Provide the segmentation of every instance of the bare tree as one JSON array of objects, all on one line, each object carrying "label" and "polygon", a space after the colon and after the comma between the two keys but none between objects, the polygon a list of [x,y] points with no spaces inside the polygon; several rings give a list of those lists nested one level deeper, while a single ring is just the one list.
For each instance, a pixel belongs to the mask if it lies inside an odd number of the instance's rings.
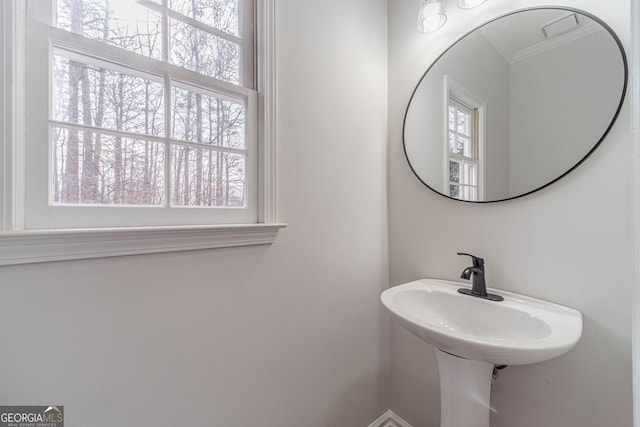
[{"label": "bare tree", "polygon": [[[72,129],[68,131],[64,175],[62,181],[62,201],[68,203],[78,203],[79,199],[79,183],[78,179],[79,165],[79,142],[77,130]],[[69,121],[72,123],[78,123],[79,90],[79,83],[83,73],[82,65],[74,61],[69,61],[68,83],[70,92],[68,109],[69,115]],[[69,0],[71,31],[79,34],[83,34],[83,5],[81,0]]]}]

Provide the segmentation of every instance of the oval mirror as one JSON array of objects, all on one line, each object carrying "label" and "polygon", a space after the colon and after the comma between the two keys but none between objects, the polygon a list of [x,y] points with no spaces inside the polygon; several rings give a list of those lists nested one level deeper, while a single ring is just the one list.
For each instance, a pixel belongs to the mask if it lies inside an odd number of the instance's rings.
[{"label": "oval mirror", "polygon": [[517,11],[493,20],[475,29],[448,48],[424,74],[413,93],[406,112],[403,133],[405,154],[414,173],[429,188],[449,198],[472,202],[492,202],[517,198],[545,187],[569,173],[591,154],[607,134],[618,115],[625,95],[628,71],[626,57],[620,41],[610,27],[594,16],[574,9],[545,7]]}]

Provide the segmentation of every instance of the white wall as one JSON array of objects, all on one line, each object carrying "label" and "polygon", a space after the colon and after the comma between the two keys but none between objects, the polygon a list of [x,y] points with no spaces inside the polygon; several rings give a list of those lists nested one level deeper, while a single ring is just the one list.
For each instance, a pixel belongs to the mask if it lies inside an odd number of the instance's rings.
[{"label": "white wall", "polygon": [[[576,162],[586,155],[606,130],[618,106],[623,83],[622,72],[623,66],[618,46],[605,29],[518,62],[511,66],[510,81],[511,108],[510,131],[510,194],[515,195],[525,193],[546,184],[574,166]],[[581,123],[580,127],[570,125],[574,123]],[[546,156],[547,152],[553,152],[554,156]],[[563,143],[570,140],[571,144]]]},{"label": "white wall", "polygon": [[6,267],[0,269],[0,403],[5,404],[64,404],[67,426],[155,426],[287,427],[366,426],[388,408],[388,319],[379,302],[379,294],[387,285],[386,185],[387,83],[387,5],[385,0],[358,0],[342,1],[278,0],[278,169],[280,217],[288,224],[273,246],[217,250]]},{"label": "white wall", "polygon": [[[576,427],[629,426],[632,422],[631,364],[632,203],[631,194],[631,136],[628,99],[617,123],[604,143],[581,167],[555,185],[525,198],[496,204],[472,205],[448,200],[426,189],[411,173],[403,156],[401,138],[402,117],[413,88],[424,71],[450,43],[478,24],[515,8],[547,4],[536,0],[496,0],[470,11],[457,10],[454,1],[445,1],[450,20],[438,33],[424,35],[415,30],[416,4],[402,0],[389,0],[389,132],[390,277],[393,285],[423,277],[457,279],[469,260],[455,255],[458,250],[485,257],[488,283],[493,286],[553,301],[580,309],[584,315],[584,335],[573,351],[554,360],[534,365],[506,368],[492,391],[492,427]],[[434,349],[393,323],[391,333],[392,368],[392,409],[414,426],[435,427],[439,425],[439,381]],[[614,28],[625,44],[629,43],[629,1],[563,0],[556,3],[583,9],[599,16]]]}]

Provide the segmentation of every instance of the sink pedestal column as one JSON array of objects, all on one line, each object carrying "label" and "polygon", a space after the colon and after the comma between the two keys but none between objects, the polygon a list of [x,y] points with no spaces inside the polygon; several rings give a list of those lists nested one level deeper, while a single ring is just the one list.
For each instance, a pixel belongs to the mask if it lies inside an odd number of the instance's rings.
[{"label": "sink pedestal column", "polygon": [[489,427],[490,421],[490,397],[491,381],[494,365],[489,363],[465,359],[452,355],[436,349],[440,378],[441,400],[441,427]]}]

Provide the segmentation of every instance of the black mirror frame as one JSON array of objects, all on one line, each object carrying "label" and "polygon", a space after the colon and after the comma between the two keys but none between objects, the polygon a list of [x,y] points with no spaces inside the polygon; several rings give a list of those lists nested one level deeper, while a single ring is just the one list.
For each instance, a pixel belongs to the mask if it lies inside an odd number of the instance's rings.
[{"label": "black mirror frame", "polygon": [[[540,6],[520,9],[498,16],[475,27],[458,39],[436,58],[419,80],[410,97],[404,117],[402,131],[403,150],[408,164],[411,170],[421,183],[434,192],[448,199],[460,202],[478,204],[495,203],[517,199],[531,194],[550,186],[563,178],[573,171],[589,158],[600,145],[609,133],[617,120],[625,100],[627,91],[629,73],[627,56],[625,52],[623,44],[617,35],[610,26],[601,19],[590,13],[576,8],[561,6]],[[544,9],[560,10],[577,13],[585,16],[598,23],[608,32],[615,42],[620,52],[624,68],[624,78],[622,91],[619,103],[610,123],[602,135],[588,152],[575,164],[559,176],[545,184],[530,191],[511,197],[494,200],[472,201],[454,198],[444,194],[436,190],[425,182],[418,174],[412,165],[407,152],[405,137],[405,130],[408,112],[412,101],[420,85],[429,72],[442,57],[460,42],[472,33],[481,28],[497,20],[519,13],[535,10],[546,10]]]}]

